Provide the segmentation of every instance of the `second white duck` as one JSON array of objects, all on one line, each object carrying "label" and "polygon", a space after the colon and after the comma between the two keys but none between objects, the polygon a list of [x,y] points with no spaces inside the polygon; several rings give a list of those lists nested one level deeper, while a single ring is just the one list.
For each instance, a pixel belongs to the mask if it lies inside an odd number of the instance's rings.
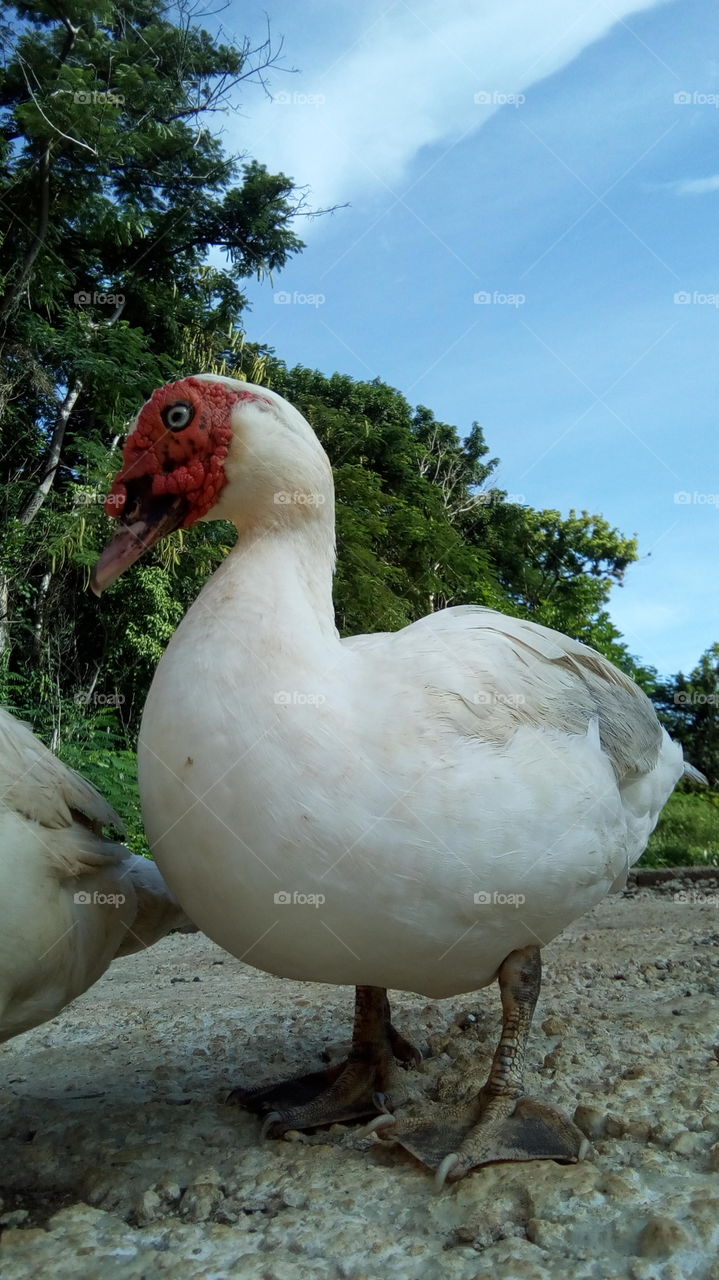
[{"label": "second white duck", "polygon": [[25,724],[0,708],[0,1042],[51,1019],[103,974],[113,959],[146,948],[171,930],[190,923],[153,862],[130,853],[126,846],[101,835],[103,826],[123,827],[120,818],[94,787],[50,752]]}]

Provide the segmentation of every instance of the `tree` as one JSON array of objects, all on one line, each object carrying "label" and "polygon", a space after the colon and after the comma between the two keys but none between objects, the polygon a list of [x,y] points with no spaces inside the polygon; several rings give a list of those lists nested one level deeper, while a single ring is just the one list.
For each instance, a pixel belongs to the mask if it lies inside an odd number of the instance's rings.
[{"label": "tree", "polygon": [[[204,364],[237,358],[238,324],[245,302],[241,280],[275,271],[303,246],[292,225],[304,208],[304,196],[284,174],[272,175],[255,159],[228,156],[206,124],[212,113],[228,109],[230,92],[242,84],[261,84],[278,57],[269,37],[257,46],[221,43],[195,23],[190,10],[180,8],[176,23],[161,0],[34,0],[15,5],[16,18],[0,80],[0,276],[3,292],[0,308],[0,423],[2,430],[0,517],[5,535],[0,566],[0,651],[12,668],[30,644],[48,681],[63,683],[43,646],[54,642],[53,629],[64,629],[62,601],[83,588],[79,564],[91,554],[86,537],[95,517],[85,499],[118,465],[108,455],[126,429],[127,418],[158,384],[181,374],[198,351]],[[62,646],[62,668],[72,664],[74,679],[92,681],[94,664],[78,645]]]}]

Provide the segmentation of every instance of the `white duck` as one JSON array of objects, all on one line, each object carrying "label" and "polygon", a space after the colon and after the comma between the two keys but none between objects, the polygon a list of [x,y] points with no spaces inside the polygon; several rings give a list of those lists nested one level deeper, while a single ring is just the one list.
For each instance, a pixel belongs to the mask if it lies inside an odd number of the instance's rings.
[{"label": "white duck", "polygon": [[352,1053],[343,1066],[241,1097],[269,1114],[265,1128],[275,1133],[377,1112],[388,1086],[393,1055],[408,1058],[413,1050],[390,1026],[386,987],[445,998],[499,981],[505,1021],[488,1081],[465,1106],[435,1105],[420,1117],[382,1115],[376,1123],[444,1177],[459,1178],[475,1165],[497,1159],[580,1158],[586,1144],[576,1127],[557,1111],[522,1095],[522,1059],[540,983],[540,947],[625,880],[682,770],[682,751],[667,738],[645,693],[600,654],[552,630],[483,608],[454,607],[395,632],[340,641],[333,615],[334,497],[330,464],[311,427],[292,406],[267,388],[201,374],[158,389],[137,417],[107,509],[123,524],[96,567],[93,585],[98,594],[166,532],[202,519],[231,519],[238,529],[237,543],[184,618],[159,665],[145,709],[139,747],[143,817],[156,859],[174,893],[202,930],[227,950],[268,973],[358,987]]},{"label": "white duck", "polygon": [[124,845],[102,837],[102,826],[123,827],[119,817],[89,782],[59,761],[25,725],[0,708],[0,1042],[52,1018],[100,977],[113,959],[150,945],[170,930],[190,922],[168,890],[158,869],[147,859],[132,855]]}]

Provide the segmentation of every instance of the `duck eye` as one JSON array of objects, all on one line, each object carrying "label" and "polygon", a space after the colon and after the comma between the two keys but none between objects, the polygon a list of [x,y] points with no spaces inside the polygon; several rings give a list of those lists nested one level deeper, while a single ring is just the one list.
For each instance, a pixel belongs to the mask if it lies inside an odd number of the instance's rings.
[{"label": "duck eye", "polygon": [[191,403],[184,401],[178,401],[162,410],[161,417],[164,424],[170,431],[179,431],[188,426],[195,416],[195,408]]}]

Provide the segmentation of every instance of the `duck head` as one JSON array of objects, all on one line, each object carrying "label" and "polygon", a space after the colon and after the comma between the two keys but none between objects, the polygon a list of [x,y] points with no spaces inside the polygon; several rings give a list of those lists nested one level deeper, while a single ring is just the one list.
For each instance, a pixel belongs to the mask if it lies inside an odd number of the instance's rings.
[{"label": "duck head", "polygon": [[309,424],[295,408],[269,389],[211,374],[199,374],[162,386],[141,409],[124,446],[123,462],[104,505],[107,515],[119,521],[119,529],[98,560],[91,578],[91,588],[98,596],[149,548],[177,528],[188,528],[200,520],[230,519],[240,531],[252,526],[285,525],[320,518],[333,519],[332,477],[329,462]]}]

